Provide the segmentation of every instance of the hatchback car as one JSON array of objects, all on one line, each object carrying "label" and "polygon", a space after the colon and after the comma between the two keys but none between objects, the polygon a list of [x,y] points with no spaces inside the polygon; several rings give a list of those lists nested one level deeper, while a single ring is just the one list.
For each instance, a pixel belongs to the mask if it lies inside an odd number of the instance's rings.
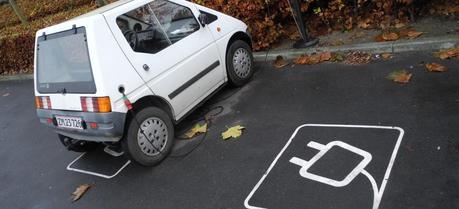
[{"label": "hatchback car", "polygon": [[121,0],[65,22],[39,30],[36,34],[35,59],[35,90],[37,114],[41,122],[54,129],[62,143],[70,150],[83,152],[92,149],[99,143],[114,145],[120,144],[126,154],[141,165],[150,166],[157,164],[169,154],[174,142],[174,125],[180,121],[196,107],[227,83],[237,86],[245,85],[253,75],[253,59],[251,49],[251,38],[245,23],[232,17],[199,5],[183,0]]}]

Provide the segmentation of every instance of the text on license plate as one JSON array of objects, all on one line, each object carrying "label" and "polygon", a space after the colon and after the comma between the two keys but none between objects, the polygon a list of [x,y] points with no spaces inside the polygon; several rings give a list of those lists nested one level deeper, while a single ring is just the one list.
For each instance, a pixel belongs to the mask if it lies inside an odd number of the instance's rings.
[{"label": "text on license plate", "polygon": [[57,125],[59,127],[69,128],[76,129],[83,129],[82,124],[82,119],[77,117],[58,116],[57,117],[56,115]]}]

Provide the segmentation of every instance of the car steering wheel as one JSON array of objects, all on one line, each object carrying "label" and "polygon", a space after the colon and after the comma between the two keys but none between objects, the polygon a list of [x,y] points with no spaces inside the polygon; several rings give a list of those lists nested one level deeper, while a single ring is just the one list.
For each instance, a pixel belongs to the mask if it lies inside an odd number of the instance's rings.
[{"label": "car steering wheel", "polygon": [[132,30],[128,30],[123,34],[128,42],[132,49],[136,49],[136,48],[138,44],[138,36],[136,31]]}]

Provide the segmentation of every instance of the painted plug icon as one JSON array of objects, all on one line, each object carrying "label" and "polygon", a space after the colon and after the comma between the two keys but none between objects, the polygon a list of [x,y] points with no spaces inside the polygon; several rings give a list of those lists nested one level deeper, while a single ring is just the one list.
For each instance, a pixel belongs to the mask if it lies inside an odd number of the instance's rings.
[{"label": "painted plug icon", "polygon": [[[325,145],[312,141],[311,141],[306,145],[320,151],[308,161],[295,157],[291,158],[290,162],[297,165],[301,167],[299,171],[300,175],[305,178],[323,183],[329,185],[336,187],[342,187],[347,185],[357,176],[364,171],[365,167],[368,165],[372,158],[372,155],[369,153],[356,147],[350,145],[341,141],[333,141]],[[309,168],[327,153],[333,146],[337,146],[347,150],[363,157],[363,159],[344,179],[340,180],[331,179],[326,177],[321,176],[308,172]]]}]

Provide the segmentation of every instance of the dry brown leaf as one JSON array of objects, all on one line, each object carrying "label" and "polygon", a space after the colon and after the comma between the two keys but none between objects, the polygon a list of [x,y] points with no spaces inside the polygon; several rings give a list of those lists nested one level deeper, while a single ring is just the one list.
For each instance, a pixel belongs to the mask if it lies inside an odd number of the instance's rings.
[{"label": "dry brown leaf", "polygon": [[447,71],[447,68],[444,66],[440,64],[436,63],[428,63],[425,65],[428,71],[431,72],[443,72]]},{"label": "dry brown leaf", "polygon": [[372,27],[371,20],[370,18],[365,18],[367,19],[361,20],[359,21],[357,25],[360,28],[364,29],[368,29]]},{"label": "dry brown leaf", "polygon": [[420,32],[415,30],[416,29],[408,28],[407,29],[403,29],[399,31],[399,34],[400,38],[406,38],[413,39],[418,37],[422,35],[423,33],[424,35],[424,32]]},{"label": "dry brown leaf", "polygon": [[381,56],[384,60],[388,60],[392,58],[394,56],[390,53],[382,53]]},{"label": "dry brown leaf", "polygon": [[76,201],[80,199],[89,189],[92,186],[88,184],[83,184],[79,186],[78,186],[74,192],[72,193],[73,199],[72,197],[72,201]]},{"label": "dry brown leaf", "polygon": [[381,34],[377,36],[376,36],[374,40],[377,42],[384,42],[385,41],[382,36],[382,34]]},{"label": "dry brown leaf", "polygon": [[290,63],[286,61],[283,57],[284,56],[280,56],[280,55],[276,57],[276,59],[273,64],[275,68],[282,68],[288,65]]},{"label": "dry brown leaf", "polygon": [[400,22],[401,23],[396,23],[395,26],[395,28],[400,29],[398,28],[402,28],[406,26],[405,24]]},{"label": "dry brown leaf", "polygon": [[324,52],[320,54],[320,62],[328,61],[330,60],[332,56],[331,52]]},{"label": "dry brown leaf", "polygon": [[329,61],[331,58],[331,52],[323,52],[321,53],[309,55],[302,55],[295,60],[295,64],[303,64],[301,65],[308,64],[308,65],[317,64],[325,61]]},{"label": "dry brown leaf", "polygon": [[398,70],[400,71],[395,71],[391,73],[387,76],[387,79],[389,79],[397,83],[405,84],[409,82],[411,80],[412,74],[408,72],[405,70]]},{"label": "dry brown leaf", "polygon": [[397,2],[402,4],[409,5],[414,1],[412,0],[396,0]]},{"label": "dry brown leaf", "polygon": [[386,41],[394,41],[399,39],[399,35],[397,33],[391,32],[389,33],[384,33],[382,34],[382,38]]},{"label": "dry brown leaf", "polygon": [[447,49],[438,51],[439,52],[434,53],[435,56],[440,58],[441,59],[458,58],[459,58],[459,46],[456,47]]},{"label": "dry brown leaf", "polygon": [[394,41],[399,39],[399,35],[397,33],[391,32],[387,32],[383,33],[379,35],[375,38],[375,41],[379,42],[386,41]]},{"label": "dry brown leaf", "polygon": [[407,34],[410,39],[413,39],[418,37],[422,35],[424,32],[413,31],[409,31],[409,33]]}]

